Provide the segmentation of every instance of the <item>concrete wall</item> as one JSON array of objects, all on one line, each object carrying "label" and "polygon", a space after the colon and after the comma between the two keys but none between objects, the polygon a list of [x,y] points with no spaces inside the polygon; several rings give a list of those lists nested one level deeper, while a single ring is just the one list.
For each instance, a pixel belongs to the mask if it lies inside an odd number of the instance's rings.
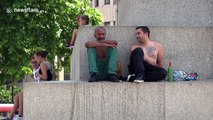
[{"label": "concrete wall", "polygon": [[137,26],[141,25],[158,26],[213,26],[213,1],[211,0],[118,0],[118,20],[117,25],[120,26]]},{"label": "concrete wall", "polygon": [[[205,79],[209,77],[213,70],[213,31],[213,27],[171,27],[166,27],[160,26],[162,27],[150,27],[151,35],[151,40],[159,42],[164,46],[165,56],[164,67],[167,68],[169,58],[171,57],[173,64],[174,70],[183,70],[189,72],[195,71],[199,74],[201,79]],[[118,58],[121,62],[123,67],[122,72],[123,70],[123,76],[127,76],[127,64],[129,63],[130,49],[130,45],[137,42],[134,35],[135,27],[106,27],[107,34],[106,39],[114,39],[118,41]],[[79,29],[79,33],[76,41],[76,45],[74,49],[77,53],[73,58],[80,64],[73,64],[78,69],[73,70],[77,76],[72,79],[78,80],[82,79],[88,80],[89,76],[88,69],[87,52],[86,54],[85,42],[90,40],[94,40],[93,36],[95,27],[86,27]]]},{"label": "concrete wall", "polygon": [[97,82],[95,83],[67,81],[68,82],[24,83],[24,120],[95,120],[164,120],[211,120],[213,117],[213,82],[204,82],[200,81],[192,82],[174,82],[170,83],[166,82],[147,83],[139,84],[123,82],[124,83]]}]

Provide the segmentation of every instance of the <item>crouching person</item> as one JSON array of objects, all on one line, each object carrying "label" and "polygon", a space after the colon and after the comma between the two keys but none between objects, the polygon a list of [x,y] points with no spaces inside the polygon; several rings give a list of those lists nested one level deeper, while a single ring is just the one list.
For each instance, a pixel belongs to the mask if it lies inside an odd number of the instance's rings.
[{"label": "crouching person", "polygon": [[89,82],[94,82],[102,80],[108,80],[114,82],[119,82],[117,75],[117,41],[113,40],[105,40],[106,33],[106,29],[104,27],[100,26],[97,26],[95,30],[94,36],[96,39],[96,41],[92,41],[86,42],[85,47],[86,45],[87,51],[90,77]]}]

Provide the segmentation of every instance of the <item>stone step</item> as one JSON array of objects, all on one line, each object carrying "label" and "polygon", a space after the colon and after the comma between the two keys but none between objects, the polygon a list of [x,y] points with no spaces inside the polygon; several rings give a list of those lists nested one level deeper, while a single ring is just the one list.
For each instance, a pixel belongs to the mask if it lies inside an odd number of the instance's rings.
[{"label": "stone step", "polygon": [[100,82],[92,83],[76,81],[56,82],[24,83],[24,120],[34,120],[38,119],[43,120],[110,120],[179,120],[211,120],[213,117],[212,111],[213,107],[213,84],[212,80],[203,80],[201,81],[179,82],[147,82],[139,84],[124,82],[120,83],[104,82]]},{"label": "stone step", "polygon": [[[151,34],[151,40],[156,41],[162,44],[164,48],[165,53],[164,62],[164,68],[167,68],[169,57],[172,60],[173,66],[175,70],[182,70],[187,72],[191,72],[196,71],[199,75],[200,79],[205,79],[211,77],[213,78],[213,27],[207,27],[201,26],[203,27],[195,26],[197,27],[183,26],[152,26],[148,28],[150,28]],[[87,55],[86,53],[85,42],[92,40],[95,40],[93,36],[95,27],[84,27],[79,29],[78,35],[72,56],[73,60],[72,68],[73,66],[73,79],[77,80],[82,79],[86,80],[89,78],[88,67]],[[130,46],[138,41],[135,38],[135,27],[121,27],[106,27],[106,39],[113,40],[118,40],[118,58],[122,64],[122,68],[123,76],[127,76],[127,65],[129,62],[130,50]]]}]

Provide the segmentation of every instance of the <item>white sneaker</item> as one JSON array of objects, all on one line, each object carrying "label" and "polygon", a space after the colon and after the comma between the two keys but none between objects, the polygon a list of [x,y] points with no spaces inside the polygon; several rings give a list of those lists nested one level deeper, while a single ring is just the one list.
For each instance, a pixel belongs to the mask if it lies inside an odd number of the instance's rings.
[{"label": "white sneaker", "polygon": [[128,82],[133,82],[134,78],[135,78],[135,74],[130,74],[129,76],[128,74],[127,81]]},{"label": "white sneaker", "polygon": [[69,49],[73,49],[75,47],[73,46],[70,46],[65,48]]},{"label": "white sneaker", "polygon": [[135,83],[140,83],[144,82],[144,80],[134,80]]},{"label": "white sneaker", "polygon": [[14,115],[13,120],[23,120],[23,117],[19,117],[19,115]]}]

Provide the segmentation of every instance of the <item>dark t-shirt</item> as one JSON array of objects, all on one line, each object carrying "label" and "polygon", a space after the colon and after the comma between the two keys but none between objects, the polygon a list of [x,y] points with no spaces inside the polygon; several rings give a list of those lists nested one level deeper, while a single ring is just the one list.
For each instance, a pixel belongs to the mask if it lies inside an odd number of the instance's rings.
[{"label": "dark t-shirt", "polygon": [[[47,79],[45,80],[49,81],[53,80],[53,76],[50,70],[48,68],[47,73]],[[39,71],[39,74],[42,74],[41,68]]]},{"label": "dark t-shirt", "polygon": [[[47,79],[45,80],[49,81],[53,80],[53,69],[52,65],[48,62],[43,62],[43,64],[45,64],[47,68]],[[41,68],[40,67],[39,74],[42,74]]]}]

